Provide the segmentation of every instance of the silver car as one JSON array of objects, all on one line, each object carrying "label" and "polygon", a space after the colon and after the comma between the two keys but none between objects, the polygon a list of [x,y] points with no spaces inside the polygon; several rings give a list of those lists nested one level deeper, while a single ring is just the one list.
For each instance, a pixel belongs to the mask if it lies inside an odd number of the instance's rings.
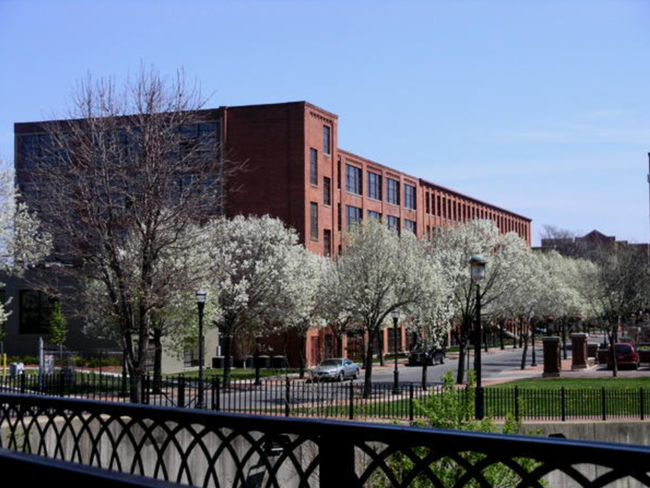
[{"label": "silver car", "polygon": [[360,369],[359,365],[346,358],[331,358],[326,360],[318,366],[311,370],[311,379],[315,382],[323,380],[336,381],[342,381],[348,378],[357,379],[359,375]]}]

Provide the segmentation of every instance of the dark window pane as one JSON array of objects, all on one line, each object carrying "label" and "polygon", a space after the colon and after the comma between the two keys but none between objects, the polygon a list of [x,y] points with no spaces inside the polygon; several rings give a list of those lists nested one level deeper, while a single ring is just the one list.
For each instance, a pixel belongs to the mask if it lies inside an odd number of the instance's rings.
[{"label": "dark window pane", "polygon": [[382,176],[368,171],[368,197],[377,200],[382,201]]},{"label": "dark window pane", "polygon": [[318,184],[318,168],[317,170],[318,162],[318,155],[316,149],[310,148],[310,182],[313,186]]},{"label": "dark window pane", "polygon": [[318,207],[317,203],[311,202],[310,212],[311,212],[310,230],[311,238],[314,240],[318,240]]},{"label": "dark window pane", "polygon": [[399,185],[400,187],[399,181],[388,178],[387,181],[387,202],[391,204],[398,205],[400,204],[400,196]]}]

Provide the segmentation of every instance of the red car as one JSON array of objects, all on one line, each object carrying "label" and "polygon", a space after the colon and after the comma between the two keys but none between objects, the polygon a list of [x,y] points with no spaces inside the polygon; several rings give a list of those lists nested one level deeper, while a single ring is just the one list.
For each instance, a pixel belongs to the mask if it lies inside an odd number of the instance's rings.
[{"label": "red car", "polygon": [[[616,343],[614,346],[617,364],[618,367],[626,366],[630,366],[634,369],[638,369],[640,362],[640,357],[633,344],[629,343]],[[613,366],[612,356],[609,353],[607,363],[610,370]]]},{"label": "red car", "polygon": [[641,363],[650,363],[650,343],[646,342],[644,343],[638,343],[636,349],[639,354]]}]

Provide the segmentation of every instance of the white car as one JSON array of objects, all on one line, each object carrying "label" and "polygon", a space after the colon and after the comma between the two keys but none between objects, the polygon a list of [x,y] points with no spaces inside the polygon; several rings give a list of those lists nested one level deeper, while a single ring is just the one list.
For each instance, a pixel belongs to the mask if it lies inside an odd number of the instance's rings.
[{"label": "white car", "polygon": [[360,366],[347,358],[331,358],[326,360],[318,366],[311,370],[311,377],[312,381],[317,382],[322,380],[337,381],[342,381],[348,378],[357,379],[360,372]]}]

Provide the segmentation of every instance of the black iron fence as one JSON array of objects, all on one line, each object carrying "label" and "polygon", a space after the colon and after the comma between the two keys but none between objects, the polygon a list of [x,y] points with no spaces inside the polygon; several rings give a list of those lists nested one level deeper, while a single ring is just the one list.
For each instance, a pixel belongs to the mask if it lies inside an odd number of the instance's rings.
[{"label": "black iron fence", "polygon": [[292,419],[170,408],[9,394],[0,394],[0,448],[142,476],[202,487],[359,487],[476,487],[650,486],[650,448],[645,447],[542,438],[309,419]]},{"label": "black iron fence", "polygon": [[[364,394],[363,384],[359,382],[342,382],[312,383],[290,378],[263,379],[258,384],[253,380],[232,380],[228,388],[223,387],[220,377],[214,376],[203,381],[205,409],[217,411],[279,416],[413,421],[426,415],[421,404],[432,396],[441,394],[442,386],[432,385],[425,389],[419,384],[401,383],[398,394],[394,393],[392,383],[373,383],[369,396]],[[519,420],[573,420],[650,419],[650,389],[562,388],[548,389],[488,387],[483,389],[484,411],[487,417],[500,419],[511,416]],[[126,403],[130,402],[127,379],[117,376],[78,373],[72,376],[68,374],[40,375],[23,375],[13,378],[0,376],[0,390],[4,392],[53,396]],[[156,383],[149,376],[144,379],[140,403],[172,407],[196,408],[199,388],[198,380],[179,376]],[[474,398],[474,393],[462,386],[452,394]]]}]

